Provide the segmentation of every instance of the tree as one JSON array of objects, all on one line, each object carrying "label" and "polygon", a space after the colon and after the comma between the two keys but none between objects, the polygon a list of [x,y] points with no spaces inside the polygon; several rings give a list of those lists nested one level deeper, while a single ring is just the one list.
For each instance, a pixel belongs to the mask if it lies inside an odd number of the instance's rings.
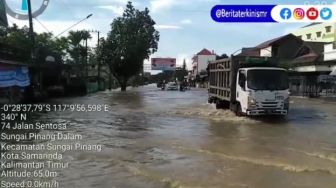
[{"label": "tree", "polygon": [[[35,37],[35,47],[37,62],[41,63],[45,63],[45,58],[48,56],[54,56],[57,62],[63,62],[66,56],[67,56],[66,51],[69,45],[68,40],[64,37],[55,39],[51,33],[39,33],[41,34],[34,33]],[[11,26],[13,27],[3,28],[0,27],[0,43],[7,45],[14,48],[21,49],[21,52],[18,52],[16,56],[21,55],[26,52],[29,53],[27,57],[23,58],[26,62],[29,58],[30,60],[31,40],[29,34],[29,29],[26,27],[20,28],[16,25]]]},{"label": "tree", "polygon": [[182,69],[186,71],[187,71],[187,69],[186,60],[184,58]]},{"label": "tree", "polygon": [[83,42],[81,41],[86,41],[86,40],[91,38],[91,36],[89,32],[85,30],[80,30],[82,31],[70,31],[68,37],[69,47],[67,50],[70,56],[73,60],[75,64],[79,64],[82,63],[83,65],[86,55],[87,55],[87,51],[86,47],[81,44]]},{"label": "tree", "polygon": [[222,56],[218,56],[217,55],[216,60],[228,58],[228,55],[224,53],[225,54],[220,55]]},{"label": "tree", "polygon": [[178,81],[182,81],[186,79],[185,78],[188,74],[186,62],[185,58],[183,62],[182,68],[180,68],[176,69],[174,73],[174,78],[176,79],[177,77]]},{"label": "tree", "polygon": [[128,3],[122,17],[115,18],[111,25],[111,30],[108,35],[107,39],[102,41],[99,54],[100,55],[99,60],[109,66],[111,72],[120,84],[122,91],[126,91],[127,83],[130,78],[140,73],[143,68],[143,61],[149,58],[150,54],[157,52],[159,37],[159,32],[154,27],[155,23],[149,14],[148,8],[142,11],[136,10],[130,1]]}]

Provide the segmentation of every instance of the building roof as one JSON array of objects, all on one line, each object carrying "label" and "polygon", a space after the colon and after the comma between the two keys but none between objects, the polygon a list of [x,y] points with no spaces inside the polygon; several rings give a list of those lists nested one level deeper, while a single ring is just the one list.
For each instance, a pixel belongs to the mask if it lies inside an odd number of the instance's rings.
[{"label": "building roof", "polygon": [[299,63],[307,63],[319,61],[323,61],[323,59],[324,45],[327,43],[321,42],[304,42],[302,46],[299,49],[296,54],[296,59],[295,57],[294,62]]},{"label": "building roof", "polygon": [[247,48],[242,48],[241,53],[237,55],[240,56],[260,56],[260,52],[259,49],[258,49],[254,47],[251,47]]},{"label": "building roof", "polygon": [[207,49],[204,48],[204,49],[197,53],[196,55],[215,55],[215,54]]},{"label": "building roof", "polygon": [[305,41],[303,45],[305,45],[309,47],[315,52],[319,54],[323,54],[324,50],[325,43],[326,44],[328,43],[322,42],[313,42]]},{"label": "building roof", "polygon": [[335,75],[336,77],[336,69],[334,70],[329,74],[331,75]]},{"label": "building roof", "polygon": [[288,34],[283,36],[275,38],[274,38],[270,40],[264,42],[256,46],[255,48],[261,49],[266,48],[270,46],[272,46],[276,44],[280,43],[285,40],[288,39],[292,38],[293,39],[298,41],[303,42],[301,39],[292,34]]},{"label": "building roof", "polygon": [[312,23],[304,26],[301,28],[304,28],[312,26],[321,24],[323,22],[314,22],[316,23]]},{"label": "building roof", "polygon": [[294,60],[295,63],[309,63],[317,61],[319,59],[320,55],[313,52],[311,52],[307,54],[296,58]]}]

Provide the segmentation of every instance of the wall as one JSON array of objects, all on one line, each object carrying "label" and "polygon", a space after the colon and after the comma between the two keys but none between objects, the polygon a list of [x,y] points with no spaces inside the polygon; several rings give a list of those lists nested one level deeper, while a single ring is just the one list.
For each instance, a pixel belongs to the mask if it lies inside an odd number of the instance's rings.
[{"label": "wall", "polygon": [[260,50],[260,56],[265,57],[272,57],[272,47],[271,46]]},{"label": "wall", "polygon": [[[323,23],[319,24],[307,27],[301,28],[293,32],[292,33],[297,36],[301,36],[302,40],[307,41],[326,42],[331,42],[335,41],[335,28],[336,24],[334,23]],[[331,26],[331,32],[327,33],[326,31],[326,27],[328,26]],[[308,39],[306,35],[307,34],[311,34],[311,39]],[[317,37],[317,32],[321,32],[321,37]]]},{"label": "wall", "polygon": [[198,70],[197,70],[199,74],[202,71],[206,71],[208,64],[209,61],[215,61],[216,59],[216,55],[198,55]]},{"label": "wall", "polygon": [[324,47],[324,61],[335,60],[336,60],[336,49],[334,49],[334,45],[332,43],[330,44],[326,44]]},{"label": "wall", "polygon": [[335,69],[336,69],[336,66],[322,65],[313,65],[309,66],[303,66],[295,68],[295,71],[300,72],[327,72],[331,71],[330,72]]}]

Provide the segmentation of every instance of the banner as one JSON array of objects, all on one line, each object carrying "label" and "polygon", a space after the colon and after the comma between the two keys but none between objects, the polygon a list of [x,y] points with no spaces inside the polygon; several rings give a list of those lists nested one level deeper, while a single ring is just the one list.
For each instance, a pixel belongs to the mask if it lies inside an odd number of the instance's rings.
[{"label": "banner", "polygon": [[13,86],[26,87],[30,85],[29,71],[27,67],[10,67],[12,68],[5,67],[0,65],[0,88],[11,87]]},{"label": "banner", "polygon": [[152,66],[152,70],[170,71],[171,71],[175,70],[176,66],[176,59],[174,58],[152,58],[151,61]]}]

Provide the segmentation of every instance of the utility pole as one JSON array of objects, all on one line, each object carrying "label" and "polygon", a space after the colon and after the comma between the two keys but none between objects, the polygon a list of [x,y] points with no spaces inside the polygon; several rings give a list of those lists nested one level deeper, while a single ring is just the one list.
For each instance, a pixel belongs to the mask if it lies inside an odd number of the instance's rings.
[{"label": "utility pole", "polygon": [[28,9],[29,25],[29,32],[31,40],[31,53],[32,59],[35,59],[35,38],[34,34],[33,21],[32,8],[31,4],[31,0],[27,0],[28,5]]},{"label": "utility pole", "polygon": [[[101,74],[101,63],[98,59],[100,58],[97,58],[98,64],[98,86],[100,89],[101,82],[101,78],[100,80]],[[100,42],[100,33],[101,32],[97,31],[98,37],[97,46],[97,50],[99,50]]]},{"label": "utility pole", "polygon": [[[101,78],[100,80],[101,74],[101,63],[98,59],[100,58],[97,58],[97,71],[98,83],[99,89],[101,84]],[[97,33],[97,38],[98,36],[97,40],[97,44],[96,53],[100,46],[100,31],[96,30],[91,30],[88,32]]]},{"label": "utility pole", "polygon": [[88,74],[88,39],[86,38],[85,46],[86,50],[85,62],[86,64],[86,79],[87,79],[89,75]]},{"label": "utility pole", "polygon": [[[35,41],[34,31],[33,22],[32,7],[31,0],[27,0],[28,9],[29,27],[29,33],[31,41],[31,61],[34,65],[36,62],[36,56]],[[38,70],[37,71],[38,77],[37,81],[38,85],[38,89],[42,92],[43,86],[43,75],[42,70],[40,66],[38,66]]]}]

